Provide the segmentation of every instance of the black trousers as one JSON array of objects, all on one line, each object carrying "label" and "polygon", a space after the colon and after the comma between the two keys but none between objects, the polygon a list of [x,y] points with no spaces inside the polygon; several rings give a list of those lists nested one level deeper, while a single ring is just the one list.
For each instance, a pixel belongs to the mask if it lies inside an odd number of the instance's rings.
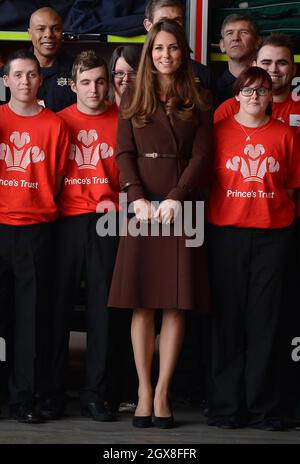
[{"label": "black trousers", "polygon": [[[21,226],[0,225],[0,278],[1,318],[4,322],[4,330],[7,334],[7,327],[13,324],[13,352],[11,362],[12,366],[9,384],[10,402],[12,404],[33,400],[35,392],[43,390],[45,377],[45,368],[47,352],[49,328],[49,298],[51,285],[53,246],[53,224],[42,223],[33,225]],[[7,314],[14,309],[14,315]],[[9,340],[8,348],[12,340]]]},{"label": "black trousers", "polygon": [[211,417],[231,416],[239,418],[244,417],[251,423],[257,422],[269,417],[280,417],[280,317],[285,295],[287,270],[292,233],[292,228],[274,229],[245,229],[230,227],[219,227],[208,225],[210,272],[216,315],[213,321],[212,362]]},{"label": "black trousers", "polygon": [[288,420],[297,421],[298,425],[300,422],[300,360],[298,355],[299,351],[297,345],[293,344],[293,340],[295,344],[295,339],[299,339],[300,335],[299,285],[300,267],[300,220],[296,218],[295,225],[295,236],[292,244],[293,252],[291,258],[291,263],[288,284],[287,304],[285,305],[284,314],[281,325],[282,333],[282,369],[281,373],[282,377],[282,395],[285,414]]},{"label": "black trousers", "polygon": [[81,400],[82,404],[94,401],[103,400],[106,388],[109,350],[110,316],[110,311],[107,307],[108,296],[118,243],[118,237],[111,236],[99,237],[96,232],[97,221],[101,215],[94,213],[71,217],[63,217],[58,221],[56,239],[56,268],[54,289],[53,314],[52,352],[51,359],[52,372],[50,376],[48,394],[63,395],[65,390],[68,359],[69,334],[71,314],[76,302],[76,298],[83,270],[85,275],[87,299],[86,306],[86,317],[87,343],[85,383],[81,393]]},{"label": "black trousers", "polygon": [[7,269],[7,265],[4,261],[0,259],[0,275],[2,276],[0,288],[0,342],[4,351],[0,353],[0,404],[5,401],[8,395],[8,383],[12,365],[13,343],[14,308],[13,283],[13,273]]}]

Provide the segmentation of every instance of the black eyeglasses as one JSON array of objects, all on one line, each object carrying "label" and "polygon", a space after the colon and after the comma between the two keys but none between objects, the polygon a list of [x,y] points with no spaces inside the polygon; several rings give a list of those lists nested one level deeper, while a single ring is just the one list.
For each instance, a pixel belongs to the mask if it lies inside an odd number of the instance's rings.
[{"label": "black eyeglasses", "polygon": [[135,79],[136,77],[136,72],[134,71],[124,72],[126,71],[113,71],[113,76],[118,79],[122,79],[126,76],[130,79]]},{"label": "black eyeglasses", "polygon": [[240,91],[242,95],[246,97],[251,97],[255,91],[258,96],[266,96],[271,89],[269,88],[263,87],[255,88],[249,87],[245,87],[240,90]]}]

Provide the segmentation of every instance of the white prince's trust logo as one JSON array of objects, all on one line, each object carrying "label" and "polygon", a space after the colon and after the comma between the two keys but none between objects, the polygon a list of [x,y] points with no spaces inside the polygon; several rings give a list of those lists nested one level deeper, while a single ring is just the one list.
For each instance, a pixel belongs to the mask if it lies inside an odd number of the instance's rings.
[{"label": "white prince's trust logo", "polygon": [[31,162],[35,163],[39,162],[44,161],[45,157],[45,153],[37,146],[28,146],[30,139],[30,135],[26,132],[21,133],[16,131],[11,134],[9,139],[11,144],[0,143],[0,160],[4,160],[7,166],[7,171],[16,171],[25,172],[28,166]]},{"label": "white prince's trust logo", "polygon": [[78,131],[77,140],[81,143],[77,145],[71,144],[70,150],[69,159],[75,160],[80,170],[81,169],[94,169],[95,171],[97,165],[100,158],[105,159],[113,156],[114,151],[112,147],[109,147],[107,143],[104,142],[100,143],[96,143],[99,137],[96,130],[92,129],[88,131],[84,130]]},{"label": "white prince's trust logo", "polygon": [[253,181],[262,183],[264,177],[267,172],[272,173],[278,172],[280,168],[279,162],[277,162],[273,156],[265,156],[265,149],[263,145],[259,144],[255,145],[249,144],[248,143],[244,149],[244,154],[247,156],[235,156],[230,159],[226,162],[226,168],[235,171],[240,171],[243,177],[243,181],[246,182]]}]

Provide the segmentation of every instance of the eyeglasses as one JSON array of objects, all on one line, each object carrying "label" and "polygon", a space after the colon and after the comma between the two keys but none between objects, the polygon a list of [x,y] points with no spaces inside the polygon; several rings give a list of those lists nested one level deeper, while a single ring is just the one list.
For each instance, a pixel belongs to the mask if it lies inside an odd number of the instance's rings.
[{"label": "eyeglasses", "polygon": [[124,79],[125,75],[126,76],[130,79],[135,79],[136,77],[136,72],[134,71],[125,72],[123,71],[113,71],[113,76],[118,79]]},{"label": "eyeglasses", "polygon": [[245,87],[240,90],[240,91],[243,96],[247,97],[251,97],[255,91],[257,96],[266,96],[271,89],[269,88],[263,87],[255,88],[249,87]]}]

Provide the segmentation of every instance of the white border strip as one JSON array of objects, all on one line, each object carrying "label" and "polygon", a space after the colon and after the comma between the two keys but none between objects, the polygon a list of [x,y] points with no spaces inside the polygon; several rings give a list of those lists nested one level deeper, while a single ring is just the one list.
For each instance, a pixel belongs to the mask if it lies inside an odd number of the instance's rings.
[{"label": "white border strip", "polygon": [[202,42],[201,57],[201,61],[203,64],[207,64],[207,53],[208,43],[207,45],[208,37],[208,0],[202,0]]},{"label": "white border strip", "polygon": [[194,58],[194,54],[196,43],[196,4],[197,0],[190,0],[189,3],[189,44],[193,52],[191,56]]}]

